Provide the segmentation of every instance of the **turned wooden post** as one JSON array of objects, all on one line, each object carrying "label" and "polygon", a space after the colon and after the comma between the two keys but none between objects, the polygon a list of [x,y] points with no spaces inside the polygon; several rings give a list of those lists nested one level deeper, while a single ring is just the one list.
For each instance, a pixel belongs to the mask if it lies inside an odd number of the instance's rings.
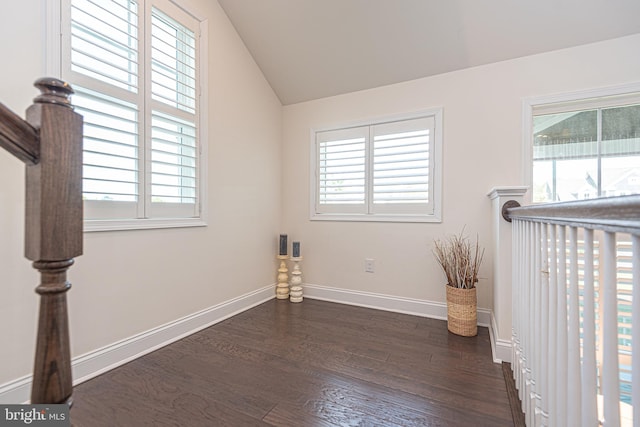
[{"label": "turned wooden post", "polygon": [[82,255],[83,229],[82,178],[82,117],[73,111],[69,98],[73,91],[69,85],[57,79],[43,78],[35,82],[41,93],[27,110],[27,121],[23,120],[0,103],[0,145],[26,164],[26,201],[25,256],[33,261],[33,267],[41,273],[41,283],[35,290],[40,296],[40,308],[31,398],[31,403],[72,404],[72,380],[66,293],[71,286],[66,277],[67,270],[73,263],[73,258]]},{"label": "turned wooden post", "polygon": [[72,403],[72,381],[66,293],[71,286],[66,277],[67,270],[73,263],[73,258],[82,255],[83,229],[82,174],[82,117],[73,111],[69,98],[73,91],[69,85],[57,79],[39,79],[35,84],[42,92],[27,111],[27,122],[40,133],[39,162],[26,166],[26,217],[25,256],[34,262],[32,266],[41,273],[41,283],[35,290],[40,296],[39,320],[31,399],[31,403]]}]

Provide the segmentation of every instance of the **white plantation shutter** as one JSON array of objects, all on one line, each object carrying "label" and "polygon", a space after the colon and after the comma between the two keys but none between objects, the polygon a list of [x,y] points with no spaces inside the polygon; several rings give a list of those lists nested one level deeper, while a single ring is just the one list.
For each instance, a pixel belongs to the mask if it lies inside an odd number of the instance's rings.
[{"label": "white plantation shutter", "polygon": [[429,177],[431,168],[430,141],[435,122],[431,116],[417,119],[381,124],[372,127],[373,139],[373,212],[420,213],[427,213],[430,208],[430,181]]},{"label": "white plantation shutter", "polygon": [[196,63],[195,52],[196,38],[194,32],[180,23],[153,7],[152,14],[151,46],[152,70],[152,98],[168,105],[190,113],[195,113],[196,95]]},{"label": "white plantation shutter", "polygon": [[434,113],[411,118],[381,122],[355,127],[317,131],[315,135],[315,203],[312,217],[331,219],[398,220],[439,220],[439,213],[436,209],[435,179],[436,119],[440,114],[439,110]]},{"label": "white plantation shutter", "polygon": [[174,4],[165,0],[63,0],[63,22],[67,22],[67,37],[63,37],[63,57],[71,59],[63,63],[63,77],[72,84],[76,92],[73,101],[78,112],[84,116],[84,150],[83,189],[86,219],[118,219],[197,218],[200,213],[199,183],[200,165],[198,86],[199,22]]},{"label": "white plantation shutter", "polygon": [[[196,216],[197,188],[197,163],[196,130],[195,125],[154,111],[152,119],[151,159],[151,195],[152,209],[157,216],[175,216],[177,212],[182,212],[181,216]],[[172,204],[173,206],[164,206],[164,214],[158,208],[161,204]],[[179,204],[183,206],[175,206]]]},{"label": "white plantation shutter", "polygon": [[[77,112],[84,116],[83,185],[83,195],[86,200],[130,202],[137,202],[139,181],[138,166],[138,113],[135,105],[77,87],[74,103]],[[135,206],[130,206],[129,215],[135,215]]]},{"label": "white plantation shutter", "polygon": [[318,204],[320,212],[337,212],[366,213],[365,196],[366,186],[365,188],[366,143],[368,136],[368,127],[363,127],[322,132],[317,133],[318,165]]}]

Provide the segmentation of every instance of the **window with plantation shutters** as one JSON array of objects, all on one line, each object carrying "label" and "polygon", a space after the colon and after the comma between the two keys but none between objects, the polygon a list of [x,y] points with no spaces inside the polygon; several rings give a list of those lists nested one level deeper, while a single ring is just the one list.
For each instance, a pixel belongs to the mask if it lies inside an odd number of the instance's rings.
[{"label": "window with plantation shutters", "polygon": [[200,204],[202,164],[202,132],[200,100],[201,86],[199,67],[204,61],[200,46],[201,23],[174,3],[163,0],[63,0],[61,5],[62,25],[62,77],[71,84],[76,92],[72,100],[76,109],[84,118],[83,192],[85,203],[85,229],[138,228],[202,225]]},{"label": "window with plantation shutters", "polygon": [[378,121],[374,123],[360,124],[354,126],[314,131],[312,162],[314,166],[312,219],[383,221],[440,221],[439,165],[435,161],[440,152],[441,110],[433,110],[417,116]]}]

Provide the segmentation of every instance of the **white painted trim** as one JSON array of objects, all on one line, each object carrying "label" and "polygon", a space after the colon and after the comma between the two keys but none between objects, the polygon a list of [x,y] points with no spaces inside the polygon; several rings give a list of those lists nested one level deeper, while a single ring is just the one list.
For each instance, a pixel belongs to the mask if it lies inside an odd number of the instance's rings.
[{"label": "white painted trim", "polygon": [[493,187],[487,194],[487,195],[491,200],[495,199],[499,197],[522,197],[527,191],[530,188],[526,186],[501,186],[497,187]]},{"label": "white painted trim", "polygon": [[[72,365],[73,382],[74,386],[176,341],[269,300],[275,298],[275,284],[267,286],[165,324],[77,357],[73,358]],[[21,403],[29,401],[31,382],[31,374],[4,384],[0,386],[0,404]]]},{"label": "white painted trim", "polygon": [[171,228],[202,227],[207,226],[207,223],[201,218],[139,218],[135,219],[117,219],[97,220],[85,219],[83,229],[84,233],[93,232],[114,231],[137,230]]},{"label": "white painted trim", "polygon": [[498,336],[498,330],[496,320],[493,312],[490,313],[491,321],[491,325],[489,328],[493,361],[496,363],[507,362],[511,363],[512,355],[512,348],[511,341],[497,338]]},{"label": "white painted trim", "polygon": [[0,404],[13,404],[28,403],[30,394],[32,375],[28,375],[3,384],[0,388]]},{"label": "white painted trim", "polygon": [[[446,303],[394,296],[360,291],[356,291],[311,284],[303,284],[304,297],[309,298],[388,311],[438,319],[443,320],[447,320],[447,312]],[[478,326],[489,327],[492,313],[490,309],[477,308]]]}]

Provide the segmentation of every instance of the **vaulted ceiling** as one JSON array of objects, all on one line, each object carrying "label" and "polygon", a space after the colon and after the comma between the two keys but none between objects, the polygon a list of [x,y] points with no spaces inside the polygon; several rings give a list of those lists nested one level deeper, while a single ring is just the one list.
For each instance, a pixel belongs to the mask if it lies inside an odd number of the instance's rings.
[{"label": "vaulted ceiling", "polygon": [[218,0],[280,100],[285,105],[414,79],[494,62],[640,33],[640,0]]}]

